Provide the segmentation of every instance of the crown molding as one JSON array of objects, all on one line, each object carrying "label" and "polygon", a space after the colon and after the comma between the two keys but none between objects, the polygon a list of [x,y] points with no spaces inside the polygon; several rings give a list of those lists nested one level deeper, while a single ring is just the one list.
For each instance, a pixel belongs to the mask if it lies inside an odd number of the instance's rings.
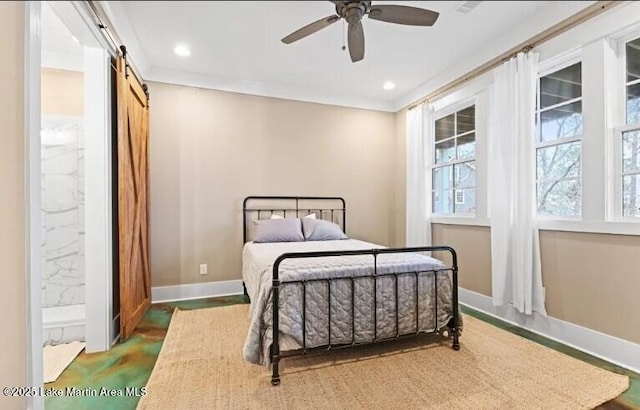
[{"label": "crown molding", "polygon": [[331,91],[278,83],[236,79],[206,74],[183,71],[151,65],[149,59],[140,42],[123,6],[120,2],[98,1],[99,4],[121,39],[126,40],[128,53],[138,69],[140,74],[144,80],[244,94],[293,100],[314,103],[387,112],[395,112],[399,110],[394,102],[350,95],[341,95]]},{"label": "crown molding", "polygon": [[147,70],[141,73],[145,81],[149,81],[188,86],[236,93],[285,99],[297,101],[314,103],[395,113],[397,110],[392,102],[354,96],[336,94],[334,91],[312,89],[271,82],[261,82],[228,78],[224,77],[164,68],[156,66],[152,66]]}]

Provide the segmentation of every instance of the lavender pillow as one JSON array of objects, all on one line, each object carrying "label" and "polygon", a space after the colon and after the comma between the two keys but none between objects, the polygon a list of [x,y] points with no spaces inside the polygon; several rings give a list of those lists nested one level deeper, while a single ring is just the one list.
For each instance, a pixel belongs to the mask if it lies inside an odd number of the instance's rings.
[{"label": "lavender pillow", "polygon": [[286,218],[280,219],[268,219],[253,221],[257,225],[256,227],[255,236],[253,242],[258,243],[283,242],[299,242],[304,241],[304,238],[301,227],[300,219]]},{"label": "lavender pillow", "polygon": [[317,241],[334,240],[349,239],[343,232],[340,226],[331,222],[319,219],[302,218],[302,226],[305,240],[310,241]]}]

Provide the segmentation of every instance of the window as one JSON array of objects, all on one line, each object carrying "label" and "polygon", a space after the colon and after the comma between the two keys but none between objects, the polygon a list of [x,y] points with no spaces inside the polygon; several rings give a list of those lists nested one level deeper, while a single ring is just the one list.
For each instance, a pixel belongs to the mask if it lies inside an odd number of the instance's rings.
[{"label": "window", "polygon": [[640,38],[639,38],[626,44],[626,114],[627,124],[636,124],[640,123]]},{"label": "window", "polygon": [[538,96],[536,118],[537,133],[536,154],[536,170],[537,208],[540,215],[577,217],[581,215],[582,201],[581,156],[581,139],[583,131],[582,98],[582,75],[581,62],[540,77],[538,87]]},{"label": "window", "polygon": [[626,57],[626,122],[627,126],[621,134],[622,140],[622,211],[623,217],[640,217],[640,38],[627,43],[625,47]]},{"label": "window", "polygon": [[435,137],[434,146],[435,160],[432,169],[432,209],[434,214],[470,214],[475,213],[476,205],[476,137],[475,104],[435,121]]}]

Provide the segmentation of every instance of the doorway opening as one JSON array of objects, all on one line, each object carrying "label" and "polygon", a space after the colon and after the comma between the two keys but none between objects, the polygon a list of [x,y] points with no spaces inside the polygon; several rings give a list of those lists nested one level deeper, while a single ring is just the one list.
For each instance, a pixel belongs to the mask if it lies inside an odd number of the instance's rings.
[{"label": "doorway opening", "polygon": [[30,211],[30,315],[31,377],[34,386],[41,385],[43,364],[42,346],[63,345],[72,342],[86,342],[86,352],[109,350],[117,335],[118,300],[113,298],[114,237],[112,182],[113,177],[112,150],[115,112],[112,107],[115,96],[112,80],[116,49],[106,41],[85,3],[61,1],[28,3],[28,20],[37,22],[40,29],[29,30],[27,40],[31,50],[28,59],[28,91],[31,102],[27,108],[30,128],[29,175],[32,186],[29,196]]}]

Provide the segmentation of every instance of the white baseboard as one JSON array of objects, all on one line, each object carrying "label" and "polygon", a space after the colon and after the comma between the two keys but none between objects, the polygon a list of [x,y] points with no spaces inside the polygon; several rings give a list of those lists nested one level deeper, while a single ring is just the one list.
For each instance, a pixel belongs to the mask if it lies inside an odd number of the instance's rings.
[{"label": "white baseboard", "polygon": [[459,288],[459,299],[461,304],[477,310],[550,339],[556,341],[640,374],[640,345],[609,335],[571,323],[551,317],[545,317],[536,313],[532,316],[523,315],[511,306],[504,306],[498,307],[494,306],[490,297],[461,288]]},{"label": "white baseboard", "polygon": [[222,281],[193,284],[170,286],[152,287],[152,303],[178,301],[214,297],[237,295],[243,294],[243,286],[241,280],[230,280],[226,281]]}]

